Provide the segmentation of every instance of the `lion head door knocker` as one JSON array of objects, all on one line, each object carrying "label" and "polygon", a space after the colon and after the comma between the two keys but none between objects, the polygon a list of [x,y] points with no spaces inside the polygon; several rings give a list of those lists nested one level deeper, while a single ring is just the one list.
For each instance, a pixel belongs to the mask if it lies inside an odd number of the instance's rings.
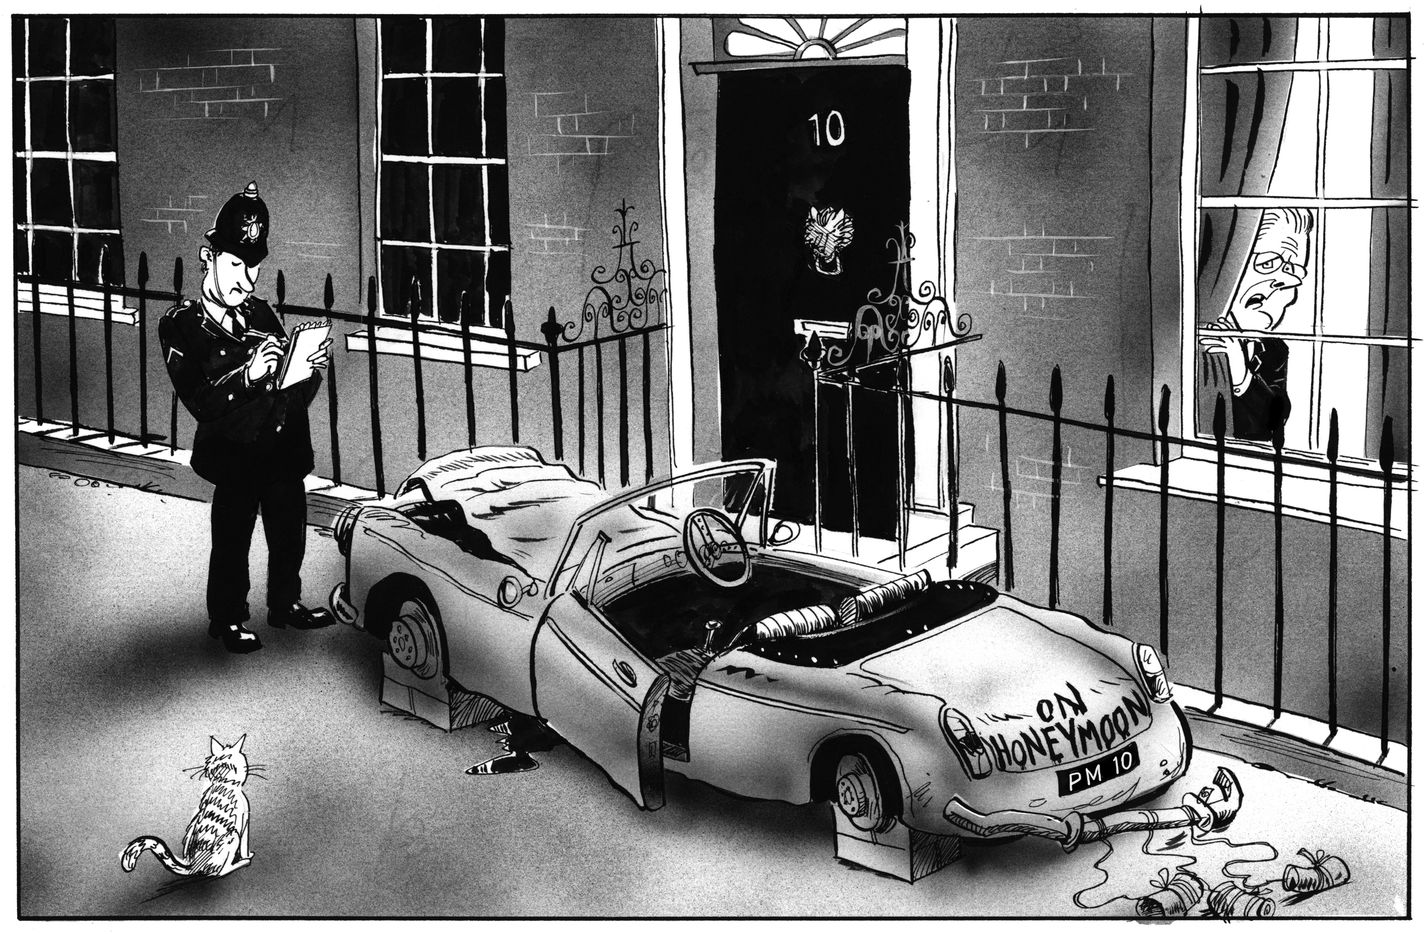
[{"label": "lion head door knocker", "polygon": [[851,244],[854,236],[853,217],[842,209],[828,207],[818,211],[813,207],[809,212],[804,229],[804,238],[812,253],[811,266],[818,273],[829,276],[839,275],[842,271],[840,253]]}]

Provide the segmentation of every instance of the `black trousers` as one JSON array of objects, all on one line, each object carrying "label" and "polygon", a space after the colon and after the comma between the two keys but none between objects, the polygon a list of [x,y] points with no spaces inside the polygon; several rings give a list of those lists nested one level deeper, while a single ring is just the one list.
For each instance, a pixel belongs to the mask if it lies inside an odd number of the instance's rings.
[{"label": "black trousers", "polygon": [[303,479],[299,478],[257,483],[223,483],[215,486],[212,500],[211,523],[212,545],[207,586],[207,607],[210,621],[222,625],[244,622],[250,618],[247,598],[250,585],[249,550],[256,517],[260,509],[269,552],[267,599],[268,608],[280,608],[299,601],[301,594],[300,572],[305,546],[306,501]]}]

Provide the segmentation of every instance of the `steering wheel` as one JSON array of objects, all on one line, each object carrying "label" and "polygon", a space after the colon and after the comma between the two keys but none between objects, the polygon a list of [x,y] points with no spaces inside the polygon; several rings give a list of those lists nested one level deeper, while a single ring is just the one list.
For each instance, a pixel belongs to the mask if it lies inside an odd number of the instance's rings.
[{"label": "steering wheel", "polygon": [[690,565],[697,574],[715,585],[726,588],[738,587],[750,578],[752,567],[750,550],[740,530],[726,515],[717,509],[704,507],[693,510],[686,518],[683,531],[683,546]]}]

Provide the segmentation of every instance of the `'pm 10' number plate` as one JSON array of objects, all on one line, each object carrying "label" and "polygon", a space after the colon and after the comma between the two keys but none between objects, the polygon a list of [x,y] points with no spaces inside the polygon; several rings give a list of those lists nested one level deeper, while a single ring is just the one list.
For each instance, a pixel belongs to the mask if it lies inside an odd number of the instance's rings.
[{"label": "'pm 10' number plate", "polygon": [[1059,794],[1063,796],[1077,793],[1129,773],[1141,763],[1137,745],[1133,742],[1122,748],[1083,765],[1057,771]]}]

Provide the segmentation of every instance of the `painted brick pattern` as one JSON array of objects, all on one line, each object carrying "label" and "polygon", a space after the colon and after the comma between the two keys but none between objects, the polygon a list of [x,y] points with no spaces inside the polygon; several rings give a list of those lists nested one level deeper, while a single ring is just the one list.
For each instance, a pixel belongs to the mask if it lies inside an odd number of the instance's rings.
[{"label": "painted brick pattern", "polygon": [[591,109],[587,94],[560,91],[555,92],[536,92],[532,94],[536,121],[543,132],[531,133],[528,139],[528,155],[535,157],[552,157],[561,165],[566,158],[599,158],[614,154],[613,141],[637,138],[636,113]]},{"label": "painted brick pattern", "polygon": [[[1052,498],[1052,460],[1020,454],[1011,457],[1013,475],[1011,497],[1013,504],[1034,511],[1049,509]],[[1063,448],[1063,461],[1061,469],[1061,481],[1064,489],[1081,486],[1086,482],[1091,482],[1090,467],[1074,463],[1072,448],[1065,444]],[[986,489],[994,495],[996,503],[1001,499],[1003,490],[1000,474],[997,469],[989,474]],[[985,435],[985,453],[997,454],[998,434],[991,432]]]},{"label": "painted brick pattern", "polygon": [[546,213],[541,223],[525,225],[529,232],[527,253],[538,255],[583,255],[583,234],[588,232],[589,228],[577,226],[571,223],[567,212],[563,212],[557,219]]},{"label": "painted brick pattern", "polygon": [[1104,258],[1104,249],[1113,238],[1103,235],[1051,232],[1044,224],[1036,234],[1025,223],[1021,232],[1009,235],[974,237],[974,241],[990,244],[1001,251],[1006,264],[1002,267],[1004,278],[991,274],[988,288],[977,293],[1011,301],[1003,304],[1023,317],[1051,321],[1068,321],[1083,303],[1099,298],[1094,292],[1099,260]]},{"label": "painted brick pattern", "polygon": [[1000,74],[968,78],[966,91],[973,112],[983,122],[974,132],[989,135],[1022,136],[1025,147],[1062,134],[1086,133],[1094,131],[1093,110],[1108,96],[1120,92],[1130,73],[1111,68],[1106,57],[1095,63],[1086,63],[1080,57],[999,61]]},{"label": "painted brick pattern", "polygon": [[140,92],[152,96],[154,117],[167,120],[210,120],[265,119],[271,116],[284,98],[277,88],[278,54],[283,50],[275,48],[232,48],[183,53],[183,63],[139,70]]},{"label": "painted brick pattern", "polygon": [[203,230],[207,229],[206,224],[211,220],[210,213],[215,213],[205,204],[209,196],[200,194],[190,194],[183,196],[181,204],[175,203],[174,197],[168,196],[166,205],[159,205],[146,209],[148,215],[140,219],[144,224],[163,227],[166,233],[171,236],[176,231],[186,235],[190,232],[189,223],[191,222]]}]

